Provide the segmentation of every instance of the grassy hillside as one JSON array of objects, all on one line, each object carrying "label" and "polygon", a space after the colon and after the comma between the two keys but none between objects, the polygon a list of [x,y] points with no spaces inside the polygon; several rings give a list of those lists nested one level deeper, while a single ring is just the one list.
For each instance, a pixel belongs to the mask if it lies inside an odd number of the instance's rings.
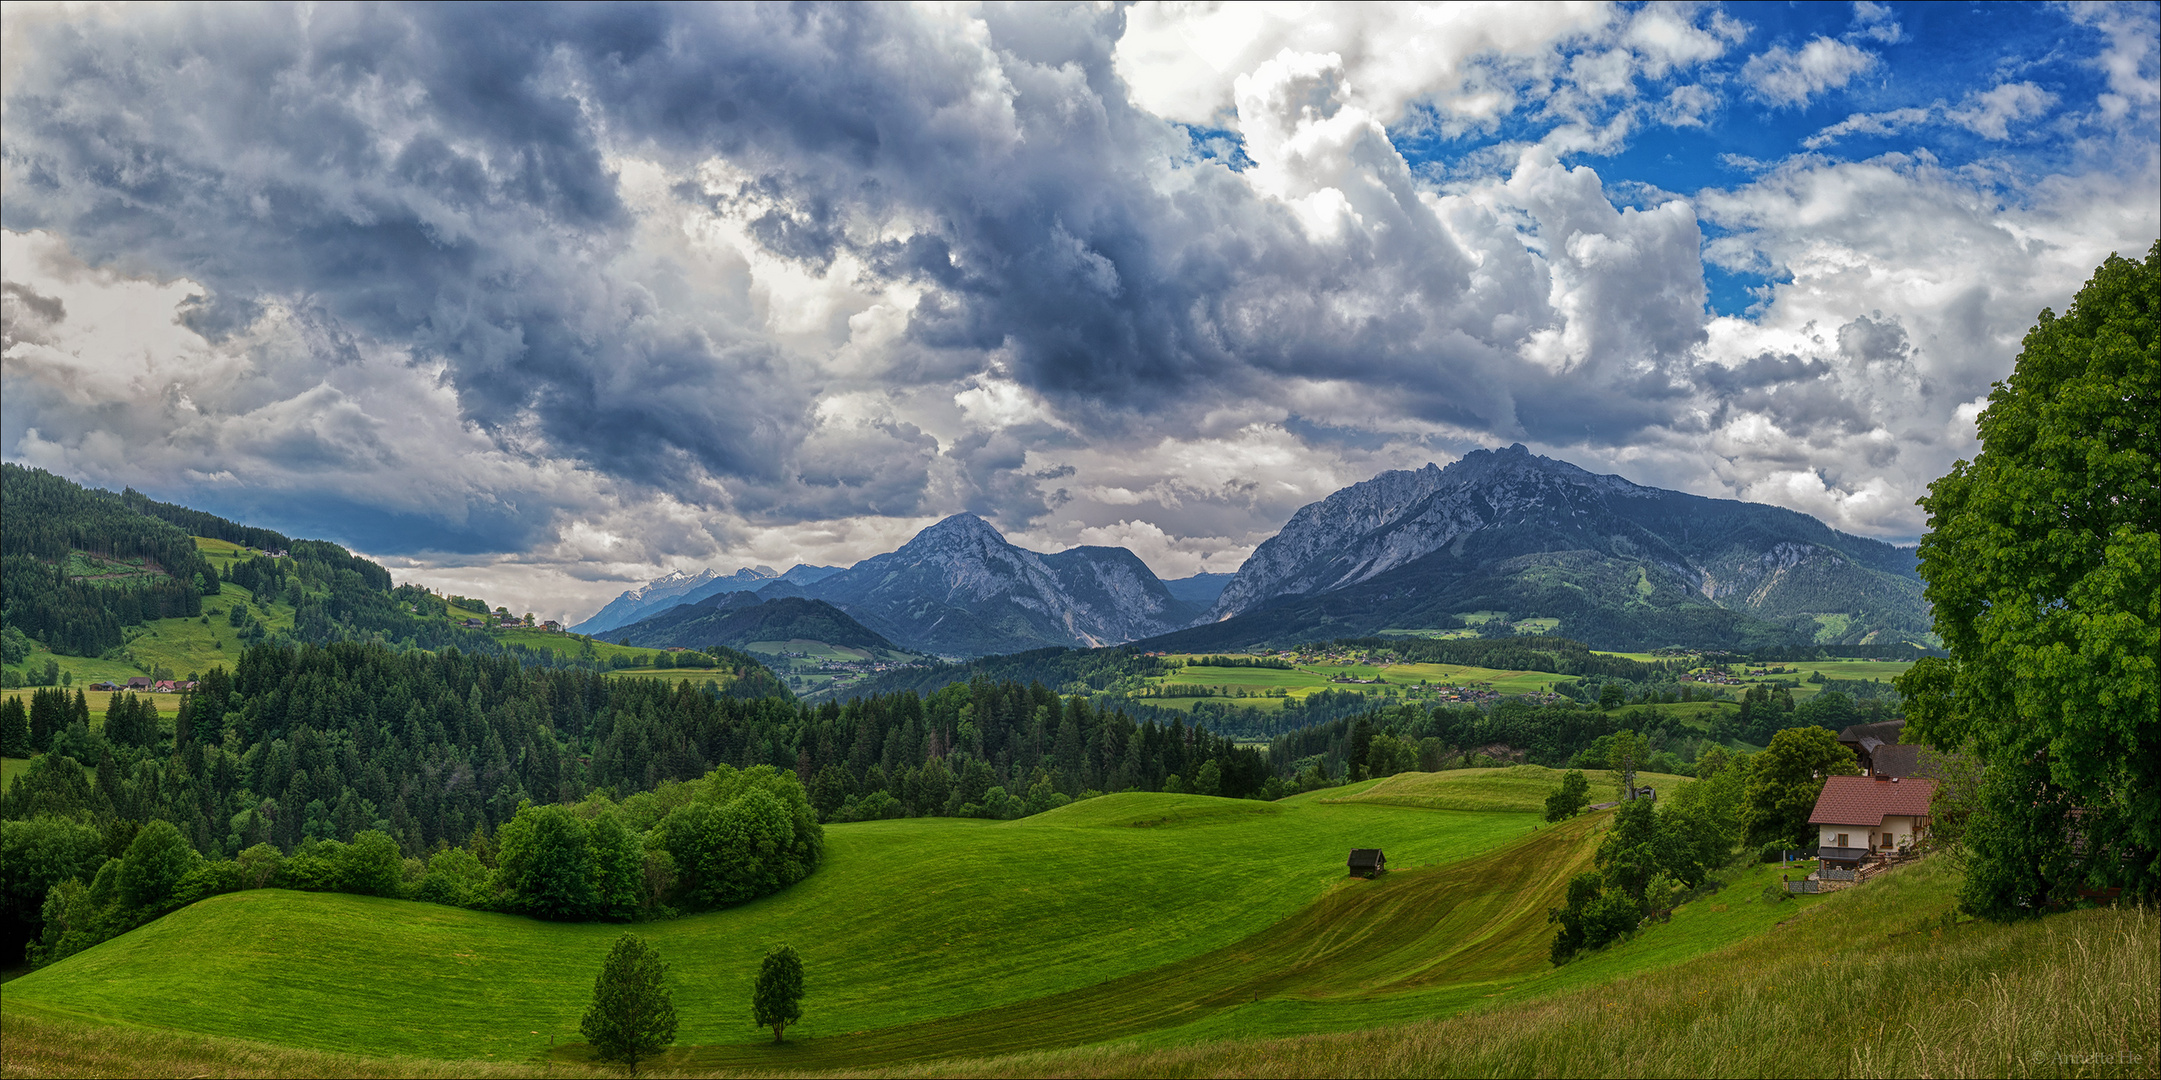
[{"label": "grassy hillside", "polygon": [[[1262,1077],[1555,1076],[2152,1077],[2161,1070],[2161,917],[2149,909],[2086,910],[2006,926],[1962,921],[1950,915],[1958,876],[1949,861],[1926,862],[1831,897],[1726,946],[1664,969],[1584,983],[1540,1001],[1492,1000],[1459,1015],[1347,1033],[1275,1039],[1260,1035],[1182,1046],[1154,1046],[1142,1041],[982,1060],[938,1062],[934,1072],[944,1076],[1193,1076]],[[1656,938],[1654,931],[1591,962],[1615,966]]]},{"label": "grassy hillside", "polygon": [[[1557,969],[1545,963],[1546,909],[1568,875],[1584,867],[1604,815],[1522,833],[1523,814],[1416,810],[1342,800],[1386,793],[1382,781],[1269,805],[1180,796],[1112,796],[1018,823],[903,821],[833,827],[830,865],[795,891],[738,910],[639,927],[671,963],[684,1043],[655,1065],[667,1073],[749,1068],[818,1072],[885,1065],[957,1075],[2153,1075],[2157,919],[2149,912],[2085,912],[2007,928],[1952,919],[1956,866],[1938,858],[1831,897],[1785,898],[1774,866],[1756,868],[1623,943]],[[594,1066],[570,1033],[613,927],[560,925],[389,901],[268,891],[221,896],[8,986],[7,1073],[69,1076],[142,1070],[245,1075],[588,1075]],[[806,953],[811,979],[805,1022],[775,1048],[747,1023],[748,976],[764,947],[785,939]],[[1374,881],[1343,880],[1334,844],[1394,831],[1384,842],[1398,863],[1424,862]],[[1506,769],[1449,779],[1467,790],[1505,789]],[[2070,1055],[2129,1054],[2122,1066],[2032,1056],[2062,1045]],[[1834,1045],[1793,1032],[1853,1031]],[[151,1039],[129,1025],[179,1029]],[[200,941],[243,943],[206,955]]]},{"label": "grassy hillside", "polygon": [[[1520,765],[1508,767],[1460,769],[1434,773],[1406,772],[1349,788],[1310,793],[1312,797],[1325,804],[1387,805],[1470,812],[1506,812],[1543,814],[1546,798],[1558,789],[1564,771],[1535,765]],[[1595,803],[1615,798],[1616,774],[1606,770],[1584,770]],[[1663,791],[1692,782],[1692,778],[1639,771],[1636,783]]]},{"label": "grassy hillside", "polygon": [[[827,866],[791,891],[735,910],[639,927],[672,965],[683,1027],[680,1065],[829,1069],[943,1056],[1044,1048],[1139,1036],[1176,1041],[1241,1033],[1337,1030],[1461,1010],[1499,995],[1601,975],[1601,964],[1669,963],[1768,926],[1776,912],[1752,901],[1760,881],[1730,890],[1741,903],[1678,918],[1630,944],[1644,955],[1549,969],[1546,914],[1568,877],[1584,868],[1603,814],[1550,828],[1517,811],[1450,812],[1357,801],[1379,782],[1268,803],[1163,795],[1108,796],[1014,823],[912,819],[829,827]],[[217,897],[8,985],[10,1015],[135,1024],[331,1051],[512,1060],[568,1043],[614,926],[560,924],[362,897],[259,891]],[[744,1016],[757,956],[782,941],[803,951],[812,979],[805,1024],[775,1051]],[[1397,872],[1373,882],[1343,878],[1343,854],[1352,846],[1384,846]],[[206,953],[202,940],[235,943]]]},{"label": "grassy hillside", "polygon": [[[1013,1001],[1073,990],[1220,948],[1295,912],[1340,878],[1349,847],[1381,845],[1403,866],[1461,860],[1528,833],[1535,819],[1522,814],[1444,814],[1399,808],[1256,802],[1139,794],[1104,797],[1016,823],[923,819],[829,826],[827,864],[812,878],[784,894],[737,909],[642,927],[681,979],[685,1042],[748,1043],[757,1037],[742,1015],[757,957],[773,943],[792,942],[803,952],[815,978],[811,1035],[874,1029],[966,1012],[988,1001]],[[9,985],[9,1000],[147,1024],[333,1049],[433,1055],[528,1052],[547,1035],[572,1036],[599,958],[619,928],[599,924],[570,926],[387,900],[260,890],[215,898]],[[205,940],[244,943],[208,955],[191,944]]]}]

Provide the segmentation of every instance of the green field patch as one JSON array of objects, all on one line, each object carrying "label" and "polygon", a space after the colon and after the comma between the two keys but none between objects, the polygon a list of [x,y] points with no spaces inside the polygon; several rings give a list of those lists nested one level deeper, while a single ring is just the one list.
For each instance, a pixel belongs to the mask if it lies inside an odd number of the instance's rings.
[{"label": "green field patch", "polygon": [[783,653],[797,654],[806,659],[841,662],[874,661],[879,658],[872,650],[833,645],[820,641],[805,639],[793,639],[785,641],[757,641],[746,643],[744,650],[752,652],[777,656]]},{"label": "green field patch", "polygon": [[142,557],[120,559],[101,556],[81,551],[70,551],[63,568],[68,577],[82,583],[109,585],[127,585],[140,584],[171,576]]},{"label": "green field patch", "polygon": [[[1347,794],[1325,795],[1317,801],[1329,804],[1379,804],[1452,811],[1543,813],[1546,798],[1560,788],[1563,771],[1532,764],[1507,767],[1400,773],[1380,779]],[[1617,798],[1617,776],[1605,770],[1584,770],[1595,803]],[[1639,771],[1636,783],[1663,791],[1694,781],[1688,777]]]},{"label": "green field patch", "polygon": [[[163,718],[177,715],[184,695],[175,693],[138,693],[134,696],[152,703]],[[114,694],[128,692],[92,691],[84,689],[83,694],[91,715],[92,727],[101,725],[105,713]],[[30,695],[40,688],[0,689],[0,698],[20,698],[28,708]],[[70,699],[76,688],[69,688]]]},{"label": "green field patch", "polygon": [[1673,657],[1660,655],[1652,652],[1633,652],[1594,650],[1594,655],[1617,657],[1647,663],[1653,663],[1673,659]]},{"label": "green field patch", "polygon": [[[15,777],[27,771],[36,759],[32,758],[0,758],[0,791],[5,791],[12,783]],[[10,960],[18,960],[21,958],[10,958]]]},{"label": "green field patch", "polygon": [[[1399,687],[1423,684],[1466,686],[1477,683],[1490,683],[1494,691],[1504,694],[1539,693],[1565,678],[1554,673],[1494,669],[1465,665],[1438,663],[1381,665],[1314,665],[1311,669],[1326,676],[1340,675],[1358,679],[1381,679],[1385,684]],[[1330,689],[1358,689],[1358,685],[1330,684]]]}]

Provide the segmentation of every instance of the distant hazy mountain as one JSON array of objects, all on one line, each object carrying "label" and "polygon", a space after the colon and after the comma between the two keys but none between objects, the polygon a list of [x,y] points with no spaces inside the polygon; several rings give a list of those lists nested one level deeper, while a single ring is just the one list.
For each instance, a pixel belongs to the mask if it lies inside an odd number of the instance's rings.
[{"label": "distant hazy mountain", "polygon": [[715,644],[744,650],[753,642],[812,640],[843,647],[895,652],[894,644],[827,602],[796,597],[761,600],[756,594],[738,591],[717,594],[693,603],[676,605],[631,625],[594,635],[599,639],[636,647],[659,648],[674,646],[701,648]]},{"label": "distant hazy mountain", "polygon": [[1200,611],[1207,611],[1215,602],[1233,578],[1233,573],[1199,573],[1185,578],[1164,580],[1163,584],[1175,599]]},{"label": "distant hazy mountain", "polygon": [[1651,488],[1530,453],[1519,446],[1471,453],[1450,467],[1388,472],[1305,507],[1248,559],[1211,607],[1202,626],[1148,641],[1150,648],[1222,648],[1405,628],[1453,627],[1462,612],[1501,611],[1513,618],[1558,618],[1556,633],[1610,649],[1666,645],[1851,644],[1927,637],[1930,624],[1912,550],[1838,532],[1812,517],[1776,507],[1707,498]]},{"label": "distant hazy mountain", "polygon": [[724,576],[711,568],[690,576],[677,571],[638,588],[626,591],[586,620],[571,627],[574,632],[594,635],[643,620],[677,605],[696,602],[722,593],[754,591],[780,580],[800,585],[812,583],[838,572],[842,568],[798,565],[783,573],[759,564]]},{"label": "distant hazy mountain", "polygon": [[1082,547],[1047,556],[1017,548],[985,521],[965,512],[932,525],[895,552],[876,556],[805,588],[808,594],[832,602],[903,647],[950,656],[1006,653],[1052,645],[1101,645],[1128,641],[1188,625],[1198,611],[1176,599],[1144,563],[1124,548]]}]

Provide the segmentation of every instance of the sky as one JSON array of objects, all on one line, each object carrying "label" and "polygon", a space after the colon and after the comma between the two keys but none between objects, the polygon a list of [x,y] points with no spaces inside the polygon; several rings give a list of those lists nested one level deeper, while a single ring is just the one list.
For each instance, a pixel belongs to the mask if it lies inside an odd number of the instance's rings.
[{"label": "sky", "polygon": [[2138,259],[2161,235],[2161,6],[1869,4],[604,6],[7,4],[0,12],[0,456],[96,486],[122,487],[365,552],[405,579],[552,617],[581,618],[621,591],[673,570],[853,563],[961,510],[982,514],[1022,546],[1127,545],[1163,577],[1231,571],[1299,507],[1376,474],[1512,444],[1656,487],[1786,506],[1860,534],[1911,543],[1926,527],[1914,500],[1975,444],[1974,419],[2042,308],[2060,309],[2111,252]]}]

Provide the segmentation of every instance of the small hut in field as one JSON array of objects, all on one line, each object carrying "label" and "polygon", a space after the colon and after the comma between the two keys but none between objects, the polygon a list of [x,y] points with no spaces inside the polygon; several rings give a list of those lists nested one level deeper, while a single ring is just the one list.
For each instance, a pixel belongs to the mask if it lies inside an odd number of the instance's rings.
[{"label": "small hut in field", "polygon": [[1350,876],[1360,876],[1370,879],[1386,872],[1386,860],[1382,849],[1352,849],[1347,862]]}]

